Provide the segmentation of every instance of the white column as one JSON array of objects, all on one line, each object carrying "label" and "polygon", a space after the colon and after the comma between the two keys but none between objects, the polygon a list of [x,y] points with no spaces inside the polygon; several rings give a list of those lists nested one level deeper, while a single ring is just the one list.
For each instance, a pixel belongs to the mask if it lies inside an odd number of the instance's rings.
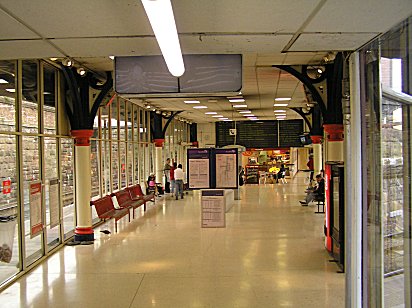
[{"label": "white column", "polygon": [[92,214],[90,205],[91,193],[91,173],[90,150],[90,138],[93,134],[93,130],[72,130],[71,134],[75,139],[75,191],[76,213],[76,224],[74,240],[84,242],[94,240],[94,233],[92,227]]},{"label": "white column", "polygon": [[163,150],[162,146],[158,146],[158,143],[155,147],[155,168],[156,182],[159,183],[163,183],[164,172],[163,171],[164,166],[163,157]]},{"label": "white column", "polygon": [[361,137],[360,80],[359,53],[353,53],[350,57],[350,114],[349,125],[346,126],[349,139],[346,144],[347,152],[345,159],[345,252],[345,268],[346,274],[345,278],[346,296],[346,307],[362,307],[362,203],[362,180]]},{"label": "white column", "polygon": [[91,192],[91,177],[90,150],[90,146],[76,146],[75,150],[76,182],[75,180],[76,190],[76,196],[77,218],[77,228],[86,228],[91,227],[92,223],[92,217],[90,204]]},{"label": "white column", "polygon": [[312,145],[313,150],[314,168],[314,177],[318,174],[320,174],[320,172],[323,168],[322,159],[322,147],[321,143],[317,143]]}]

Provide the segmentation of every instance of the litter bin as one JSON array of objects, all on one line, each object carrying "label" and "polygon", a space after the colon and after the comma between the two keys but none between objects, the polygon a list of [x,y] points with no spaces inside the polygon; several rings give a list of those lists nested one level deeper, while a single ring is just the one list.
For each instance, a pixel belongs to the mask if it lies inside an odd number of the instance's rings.
[{"label": "litter bin", "polygon": [[9,216],[0,216],[0,262],[10,263],[12,256],[13,245],[16,226],[17,220],[17,215],[11,215]]}]

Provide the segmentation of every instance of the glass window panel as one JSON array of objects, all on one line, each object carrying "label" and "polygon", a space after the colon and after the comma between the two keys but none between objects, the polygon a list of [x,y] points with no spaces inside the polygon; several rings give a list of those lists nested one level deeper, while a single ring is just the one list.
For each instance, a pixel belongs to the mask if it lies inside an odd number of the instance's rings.
[{"label": "glass window panel", "polygon": [[110,160],[111,162],[110,155],[110,142],[108,141],[103,141],[102,144],[102,165],[103,185],[103,195],[107,195],[107,194],[111,193],[112,189],[111,188],[111,173]]},{"label": "glass window panel", "polygon": [[71,235],[74,230],[75,224],[74,199],[74,169],[73,144],[73,140],[68,138],[61,138],[61,165],[62,187],[63,220],[65,238]]},{"label": "glass window panel", "polygon": [[0,154],[2,157],[2,164],[0,164],[0,177],[3,191],[0,195],[0,216],[5,219],[9,220],[0,223],[1,232],[3,233],[2,254],[0,265],[0,281],[4,281],[16,274],[19,270],[19,259],[18,232],[19,228],[17,216],[18,212],[17,201],[18,188],[16,174],[17,167],[16,162],[16,137],[11,135],[0,135]]},{"label": "glass window panel", "polygon": [[0,131],[15,131],[15,114],[16,108],[15,93],[16,89],[15,80],[16,72],[15,65],[15,61],[0,61]]},{"label": "glass window panel", "polygon": [[111,105],[111,136],[112,140],[118,140],[118,120],[119,116],[118,111],[118,100],[120,99],[114,99]]},{"label": "glass window panel", "polygon": [[24,192],[23,199],[25,218],[24,216],[25,230],[25,248],[26,258],[28,265],[33,263],[43,255],[42,238],[42,234],[32,237],[31,234],[31,216],[36,215],[43,215],[42,209],[36,209],[37,214],[31,213],[30,203],[29,202],[30,184],[34,181],[40,181],[40,162],[39,141],[39,137],[25,136],[22,137],[23,159],[22,165],[23,171],[23,184]]},{"label": "glass window panel", "polygon": [[129,102],[127,102],[127,118],[126,116],[127,124],[127,140],[130,141],[134,141],[133,138],[134,134],[133,125],[133,105]]},{"label": "glass window panel", "polygon": [[26,60],[22,62],[22,96],[23,94],[22,103],[22,126],[24,132],[37,133],[39,132],[38,127],[38,62],[36,61]]},{"label": "glass window panel", "polygon": [[127,184],[126,169],[127,171],[126,158],[127,154],[126,149],[126,143],[124,142],[119,142],[119,149],[120,169],[120,186],[121,188],[125,188]]},{"label": "glass window panel", "polygon": [[137,106],[133,105],[133,116],[134,122],[133,120],[134,134],[134,140],[132,141],[138,142],[140,141],[139,126],[139,109]]},{"label": "glass window panel", "polygon": [[101,134],[101,138],[105,140],[109,140],[110,138],[110,133],[109,128],[110,130],[109,111],[110,111],[109,107],[105,107],[105,106],[100,108],[101,112],[101,128],[102,132]]},{"label": "glass window panel", "polygon": [[138,143],[133,143],[134,151],[133,150],[134,160],[134,182],[132,183],[138,183],[140,182],[139,177],[140,174],[139,173],[141,168],[140,163],[139,157],[140,147]]},{"label": "glass window panel", "polygon": [[51,206],[49,195],[50,197],[50,180],[58,179],[58,167],[57,144],[57,138],[50,138],[46,137],[44,140],[44,151],[45,173],[45,199],[46,215],[47,237],[47,242],[49,246],[49,249],[56,246],[60,243],[60,225],[55,225],[56,221],[59,222],[59,217],[53,221],[53,225],[51,225],[51,218],[50,214],[58,212],[60,217],[60,203],[59,200],[60,194],[57,195],[58,200],[54,200],[53,204]]},{"label": "glass window panel", "polygon": [[126,120],[126,104],[125,100],[121,99],[119,99],[119,110],[120,108],[119,115],[119,121],[120,131],[119,129],[120,135],[120,140],[125,140],[126,138],[126,129],[127,125]]},{"label": "glass window panel", "polygon": [[129,186],[133,184],[133,144],[132,142],[128,142],[127,145],[127,168],[128,184]]},{"label": "glass window panel", "polygon": [[145,142],[146,140],[146,127],[145,111],[141,109],[140,110],[140,119],[139,126],[140,136],[140,140],[141,142]]},{"label": "glass window panel", "polygon": [[[99,146],[100,142],[95,140],[91,140],[91,198],[94,199],[100,197],[100,183],[99,178],[100,180],[99,171]],[[93,222],[98,220],[98,216],[96,211],[94,207],[92,207],[92,218]]]},{"label": "glass window panel", "polygon": [[112,160],[112,164],[111,168],[112,172],[112,190],[114,191],[119,189],[119,163],[118,158],[119,160],[118,153],[118,146],[119,148],[118,142],[114,142],[113,140],[112,145],[112,151],[111,156]]},{"label": "glass window panel", "polygon": [[43,112],[44,130],[44,134],[56,134],[56,97],[57,93],[56,88],[57,70],[53,67],[48,64],[44,65],[43,82],[43,94],[44,108]]}]

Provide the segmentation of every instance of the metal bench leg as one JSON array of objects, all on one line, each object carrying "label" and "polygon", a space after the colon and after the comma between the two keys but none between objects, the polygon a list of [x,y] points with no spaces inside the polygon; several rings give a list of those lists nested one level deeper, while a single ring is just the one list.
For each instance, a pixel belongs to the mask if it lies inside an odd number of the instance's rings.
[{"label": "metal bench leg", "polygon": [[[325,213],[324,205],[325,207],[325,205],[324,201],[317,201],[317,208],[318,208],[316,212],[314,213]],[[320,211],[320,205],[322,202],[322,207],[323,209],[324,210]]]}]

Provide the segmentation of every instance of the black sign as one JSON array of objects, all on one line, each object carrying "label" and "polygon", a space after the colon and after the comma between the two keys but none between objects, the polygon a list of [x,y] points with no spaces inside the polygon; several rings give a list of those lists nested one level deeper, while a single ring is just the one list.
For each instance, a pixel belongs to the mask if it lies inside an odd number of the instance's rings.
[{"label": "black sign", "polygon": [[279,121],[279,146],[280,148],[291,147],[301,147],[302,145],[300,138],[301,133],[302,135],[303,129],[303,120],[302,120],[296,119],[298,120],[291,120]]}]

